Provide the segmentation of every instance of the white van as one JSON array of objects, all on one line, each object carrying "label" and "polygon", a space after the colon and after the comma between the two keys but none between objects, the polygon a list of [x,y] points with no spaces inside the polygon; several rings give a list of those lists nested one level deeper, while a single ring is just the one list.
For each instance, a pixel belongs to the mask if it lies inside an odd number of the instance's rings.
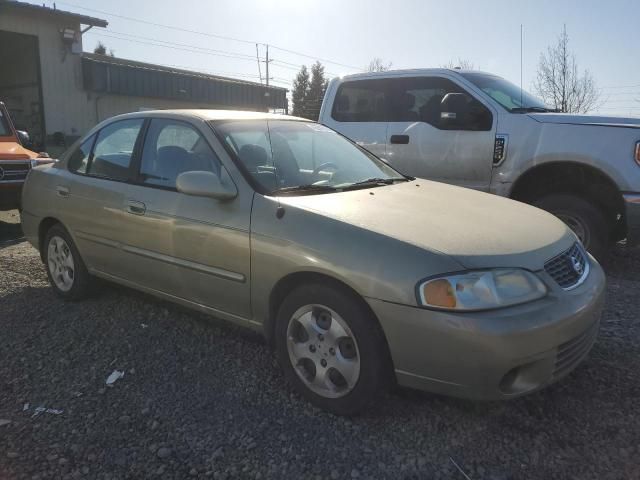
[{"label": "white van", "polygon": [[478,71],[439,69],[421,69],[352,75],[332,80],[324,98],[319,121],[352,139],[406,174],[481,190],[534,204],[555,214],[569,225],[593,254],[601,256],[611,241],[627,238],[628,243],[640,243],[640,119],[599,117],[551,113],[541,101],[503,78]]}]

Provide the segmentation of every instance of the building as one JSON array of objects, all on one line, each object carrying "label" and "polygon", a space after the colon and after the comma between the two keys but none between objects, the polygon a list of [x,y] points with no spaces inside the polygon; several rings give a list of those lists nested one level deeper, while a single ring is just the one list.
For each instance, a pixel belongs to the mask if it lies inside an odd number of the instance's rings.
[{"label": "building", "polygon": [[182,108],[209,108],[254,110],[287,109],[286,89],[246,81],[83,52],[82,34],[92,28],[106,28],[108,24],[105,20],[47,7],[11,0],[0,0],[0,101],[4,101],[18,127],[28,131],[36,144],[55,154],[100,121],[114,115],[143,109]]}]

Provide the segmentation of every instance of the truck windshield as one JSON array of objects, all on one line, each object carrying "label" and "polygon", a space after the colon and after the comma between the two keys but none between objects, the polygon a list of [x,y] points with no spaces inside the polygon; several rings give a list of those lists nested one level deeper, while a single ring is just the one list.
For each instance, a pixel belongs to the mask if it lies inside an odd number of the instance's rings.
[{"label": "truck windshield", "polygon": [[331,129],[316,123],[291,120],[270,120],[230,120],[211,122],[219,137],[242,165],[262,191],[266,193],[295,195],[328,193],[341,190],[381,186],[408,179],[374,156]]},{"label": "truck windshield", "polygon": [[532,95],[518,86],[500,77],[483,73],[469,72],[459,73],[466,79],[475,85],[510,112],[545,111],[550,111],[541,100]]},{"label": "truck windshield", "polygon": [[0,136],[11,136],[12,134],[9,128],[8,122],[6,117],[5,114],[1,108],[0,111]]}]

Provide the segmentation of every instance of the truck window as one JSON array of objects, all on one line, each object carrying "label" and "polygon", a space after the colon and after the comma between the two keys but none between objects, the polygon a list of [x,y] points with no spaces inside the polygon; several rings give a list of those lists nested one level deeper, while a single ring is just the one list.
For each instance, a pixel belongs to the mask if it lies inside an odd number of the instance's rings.
[{"label": "truck window", "polygon": [[374,80],[366,80],[347,82],[341,84],[338,89],[334,102],[332,112],[332,118],[337,121],[342,122],[382,122],[386,121],[386,86],[388,81],[385,79],[376,79]]},{"label": "truck window", "polygon": [[[391,87],[388,100],[389,106],[389,121],[396,122],[424,122],[442,130],[458,130],[487,131],[492,129],[492,115],[490,111],[470,94],[453,82],[447,79],[439,77],[412,77],[394,79],[391,83]],[[456,102],[451,101],[452,97],[446,97],[449,93],[462,95],[457,96]]]}]

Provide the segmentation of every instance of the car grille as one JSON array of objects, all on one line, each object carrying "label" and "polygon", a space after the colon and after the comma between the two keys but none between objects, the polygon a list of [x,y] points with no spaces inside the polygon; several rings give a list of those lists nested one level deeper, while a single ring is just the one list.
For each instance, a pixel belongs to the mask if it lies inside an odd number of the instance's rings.
[{"label": "car grille", "polygon": [[571,371],[588,353],[595,342],[599,328],[599,322],[595,322],[589,329],[576,337],[560,345],[557,350],[556,359],[553,375],[554,379],[558,378]]},{"label": "car grille", "polygon": [[30,169],[30,162],[4,162],[0,161],[0,183],[5,182],[13,182],[23,180],[25,179]]},{"label": "car grille", "polygon": [[583,282],[589,272],[589,265],[588,258],[582,247],[576,242],[572,247],[546,262],[544,266],[545,271],[554,279],[559,286],[566,290],[574,288]]}]

